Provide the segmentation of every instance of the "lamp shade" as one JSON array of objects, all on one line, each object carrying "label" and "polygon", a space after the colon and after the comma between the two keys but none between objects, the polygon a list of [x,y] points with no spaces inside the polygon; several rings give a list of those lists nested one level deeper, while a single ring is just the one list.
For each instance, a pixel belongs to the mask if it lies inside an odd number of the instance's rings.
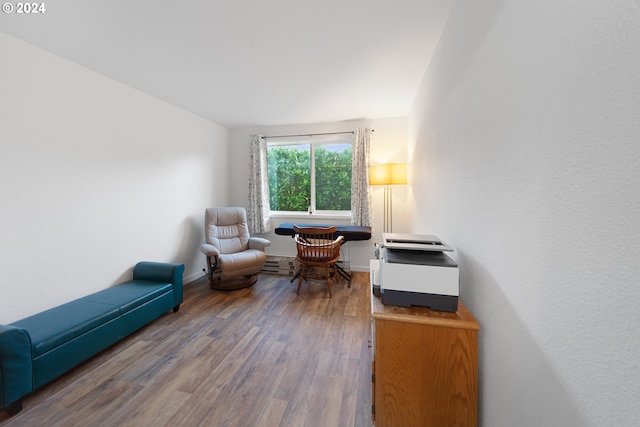
[{"label": "lamp shade", "polygon": [[407,177],[406,164],[402,163],[390,163],[388,164],[374,165],[370,167],[369,174],[370,172],[369,181],[369,185],[390,185],[407,184]]}]

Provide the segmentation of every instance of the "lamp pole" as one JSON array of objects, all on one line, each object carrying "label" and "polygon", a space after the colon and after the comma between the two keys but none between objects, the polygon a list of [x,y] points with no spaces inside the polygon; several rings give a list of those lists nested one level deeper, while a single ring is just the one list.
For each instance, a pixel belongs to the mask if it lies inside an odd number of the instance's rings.
[{"label": "lamp pole", "polygon": [[392,231],[393,220],[392,213],[393,202],[392,201],[392,190],[391,186],[387,185],[384,188],[384,209],[383,222],[384,220],[383,229],[383,233],[391,233]]}]

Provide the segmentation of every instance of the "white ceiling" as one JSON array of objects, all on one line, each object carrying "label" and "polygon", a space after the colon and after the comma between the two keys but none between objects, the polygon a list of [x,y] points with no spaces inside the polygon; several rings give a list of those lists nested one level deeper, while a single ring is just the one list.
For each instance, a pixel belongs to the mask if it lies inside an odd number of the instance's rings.
[{"label": "white ceiling", "polygon": [[45,13],[32,15],[0,14],[0,30],[180,107],[228,127],[251,125],[279,125],[336,121],[360,118],[393,117],[406,115],[455,0],[172,0],[45,0]]}]

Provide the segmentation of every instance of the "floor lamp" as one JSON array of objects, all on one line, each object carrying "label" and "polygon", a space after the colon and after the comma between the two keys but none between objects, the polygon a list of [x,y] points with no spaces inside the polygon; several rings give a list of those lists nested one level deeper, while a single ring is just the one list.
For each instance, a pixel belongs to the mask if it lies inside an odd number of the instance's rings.
[{"label": "floor lamp", "polygon": [[383,233],[392,233],[392,185],[396,185],[407,184],[407,179],[406,164],[402,163],[390,163],[388,164],[374,165],[370,167],[369,182],[370,185],[384,185],[384,222]]}]

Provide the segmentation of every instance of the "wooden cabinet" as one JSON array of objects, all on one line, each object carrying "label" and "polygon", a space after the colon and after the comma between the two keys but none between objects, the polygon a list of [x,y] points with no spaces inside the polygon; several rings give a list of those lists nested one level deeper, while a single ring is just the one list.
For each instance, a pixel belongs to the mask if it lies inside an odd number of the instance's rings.
[{"label": "wooden cabinet", "polygon": [[398,427],[427,426],[431,427],[478,426],[477,339],[479,324],[463,304],[459,303],[457,313],[442,312],[418,307],[407,308],[382,305],[379,297],[371,295],[372,335],[372,377],[373,419],[376,427]]}]

